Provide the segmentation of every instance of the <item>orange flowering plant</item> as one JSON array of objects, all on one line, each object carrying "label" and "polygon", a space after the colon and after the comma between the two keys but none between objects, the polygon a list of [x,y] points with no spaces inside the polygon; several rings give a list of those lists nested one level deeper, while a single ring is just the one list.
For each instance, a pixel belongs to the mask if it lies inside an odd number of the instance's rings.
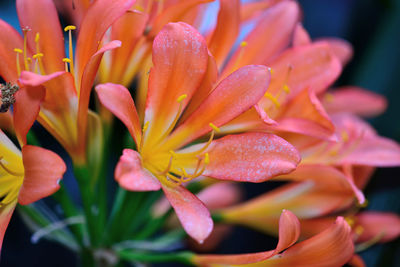
[{"label": "orange flowering plant", "polygon": [[[393,240],[400,234],[400,219],[394,214],[359,210],[366,202],[363,191],[374,169],[400,165],[400,145],[380,135],[358,116],[378,115],[387,106],[384,98],[357,87],[330,89],[353,54],[351,46],[343,40],[330,38],[313,41],[300,23],[300,5],[294,0],[263,0],[259,1],[213,0],[15,0],[22,34],[0,18],[0,74],[1,78],[0,151],[0,248],[15,206],[33,232],[31,240],[36,242],[42,238],[60,243],[80,256],[82,266],[120,266],[130,263],[178,262],[194,266],[339,266],[348,263],[359,266],[363,264],[356,252],[375,243]],[[215,247],[233,225],[242,225],[279,238],[275,249],[231,255],[203,254],[199,252]],[[254,199],[242,202],[239,184],[268,182],[285,180],[285,184]],[[62,207],[61,214],[49,208],[48,195]],[[77,179],[77,186],[68,186],[63,180]],[[252,25],[249,33],[241,34],[245,25]],[[215,8],[212,2],[219,3],[218,14],[210,12]],[[58,13],[70,24],[61,25]],[[52,137],[41,137],[44,130]],[[78,200],[74,191],[81,193]]]}]

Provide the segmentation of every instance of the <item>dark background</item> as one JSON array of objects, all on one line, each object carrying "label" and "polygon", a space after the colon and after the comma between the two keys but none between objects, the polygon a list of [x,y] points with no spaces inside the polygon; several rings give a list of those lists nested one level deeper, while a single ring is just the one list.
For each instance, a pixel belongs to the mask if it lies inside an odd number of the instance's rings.
[{"label": "dark background", "polygon": [[[309,31],[312,38],[331,36],[341,37],[353,44],[355,52],[353,60],[344,70],[343,74],[336,85],[357,85],[385,95],[388,99],[389,107],[386,113],[370,121],[380,134],[400,141],[400,48],[400,0],[300,0],[304,13],[304,26]],[[5,237],[0,266],[76,266],[76,260],[73,254],[59,245],[42,240],[36,245],[31,244],[29,231],[25,227],[15,212]],[[367,196],[370,204],[368,209],[373,210],[400,212],[400,168],[387,168],[378,170],[367,188]],[[274,248],[276,240],[243,228],[237,228],[229,239],[222,243],[216,253],[232,253],[261,251]],[[379,266],[400,266],[400,240],[381,245],[377,245],[361,253],[368,267]],[[18,22],[13,1],[0,0],[0,18],[18,28]],[[247,198],[264,192],[275,185],[266,183],[259,185],[246,185],[248,192]],[[177,266],[175,263],[168,266]]]}]

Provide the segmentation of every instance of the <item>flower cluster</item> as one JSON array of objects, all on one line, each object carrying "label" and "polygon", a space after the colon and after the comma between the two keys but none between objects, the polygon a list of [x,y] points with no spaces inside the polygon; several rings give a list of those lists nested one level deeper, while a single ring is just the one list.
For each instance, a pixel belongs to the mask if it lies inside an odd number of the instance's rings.
[{"label": "flower cluster", "polygon": [[[85,264],[89,266],[106,262],[110,266],[126,261],[140,262],[176,261],[199,266],[341,266],[348,263],[360,266],[363,261],[354,253],[375,243],[390,241],[400,235],[400,218],[394,214],[359,210],[367,204],[363,191],[376,167],[400,166],[400,144],[379,135],[362,118],[380,114],[387,106],[383,97],[357,87],[331,88],[352,55],[352,48],[346,41],[330,38],[313,41],[302,26],[299,4],[293,0],[267,0],[244,2],[237,0],[220,0],[216,23],[204,25],[210,18],[211,0],[62,0],[16,0],[22,35],[0,18],[0,75],[6,83],[1,85],[0,144],[0,243],[16,204],[27,205],[51,195],[62,205],[63,213],[57,222],[34,205],[18,206],[34,227],[34,234],[60,242],[83,255]],[[172,249],[173,245],[182,244],[185,234],[203,247],[213,247],[225,234],[227,225],[242,225],[279,238],[276,248],[270,251],[233,255],[212,255]],[[67,169],[63,158],[46,148],[46,139],[37,138],[35,120],[54,137],[72,159],[72,169],[81,194],[82,208],[72,197],[61,180]],[[269,180],[286,181],[284,185],[248,201],[240,202],[240,182],[261,183]],[[117,194],[110,190],[109,170],[113,169]],[[73,25],[60,26],[58,11]],[[239,33],[250,24],[250,31],[244,35]],[[114,116],[126,126],[123,131]],[[117,163],[113,154],[122,152]]]}]

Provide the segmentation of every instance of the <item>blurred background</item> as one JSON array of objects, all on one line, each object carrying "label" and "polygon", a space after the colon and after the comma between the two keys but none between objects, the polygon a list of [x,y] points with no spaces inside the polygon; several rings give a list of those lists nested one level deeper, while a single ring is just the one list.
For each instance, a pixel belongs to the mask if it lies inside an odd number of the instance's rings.
[{"label": "blurred background", "polygon": [[[313,38],[332,36],[344,38],[354,46],[354,58],[345,68],[341,77],[335,85],[355,85],[363,87],[387,96],[389,107],[386,113],[370,121],[381,135],[400,141],[400,0],[299,0],[304,12],[303,24]],[[75,256],[60,245],[41,240],[36,244],[30,242],[31,235],[24,225],[17,213],[15,213],[5,236],[0,266],[75,266]],[[387,168],[378,170],[365,192],[370,204],[366,209],[400,213],[400,168]],[[276,241],[272,238],[243,228],[238,228],[232,233],[231,237],[223,242],[216,253],[232,253],[261,251],[274,248]],[[361,253],[368,267],[381,266],[400,266],[400,240],[381,245],[376,245]],[[19,29],[15,6],[15,1],[0,0],[0,18]],[[246,197],[251,198],[277,185],[270,183],[265,183],[260,185],[246,185],[247,193]],[[174,264],[167,266],[178,266]]]}]

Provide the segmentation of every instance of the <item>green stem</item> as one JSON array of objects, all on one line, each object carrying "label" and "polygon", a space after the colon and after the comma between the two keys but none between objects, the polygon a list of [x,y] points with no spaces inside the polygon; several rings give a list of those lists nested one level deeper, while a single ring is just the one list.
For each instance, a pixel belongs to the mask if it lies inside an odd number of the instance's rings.
[{"label": "green stem", "polygon": [[125,250],[124,250],[117,252],[117,253],[121,259],[128,261],[136,261],[148,263],[158,263],[163,262],[161,263],[170,262],[176,262],[183,263],[188,265],[193,266],[193,264],[191,260],[193,258],[194,254],[186,251],[174,253],[169,253],[157,254],[153,252],[149,253],[134,252]]}]

